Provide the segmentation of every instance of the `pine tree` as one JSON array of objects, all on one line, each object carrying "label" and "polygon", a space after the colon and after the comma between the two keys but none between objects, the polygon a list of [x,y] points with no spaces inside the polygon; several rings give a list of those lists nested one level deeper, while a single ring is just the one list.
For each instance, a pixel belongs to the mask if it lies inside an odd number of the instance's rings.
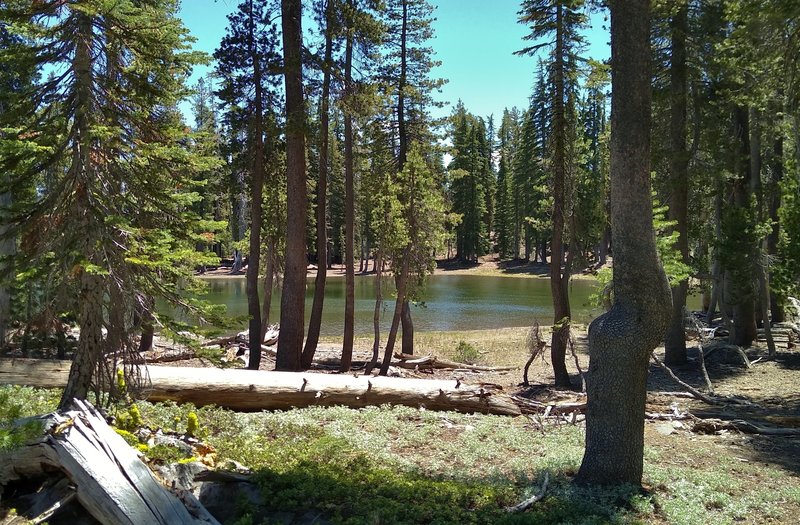
[{"label": "pine tree", "polygon": [[27,94],[37,107],[15,105],[12,110],[25,125],[8,138],[18,146],[18,153],[3,157],[3,170],[13,173],[11,186],[45,171],[52,178],[48,190],[16,210],[11,223],[23,239],[22,250],[30,265],[41,266],[60,287],[76,287],[80,340],[60,406],[67,407],[74,398],[85,398],[91,386],[113,389],[115,378],[113,358],[135,351],[132,334],[141,329],[142,310],[151,312],[150,295],[178,299],[176,282],[185,276],[179,264],[188,254],[185,242],[194,242],[185,205],[197,197],[188,191],[195,170],[208,168],[208,159],[194,157],[183,147],[184,127],[173,107],[186,92],[183,85],[192,64],[202,57],[187,51],[188,34],[176,17],[177,2],[167,0],[143,3],[131,1],[107,2],[88,0],[79,4],[43,3],[5,7],[1,16],[35,41],[34,66],[58,71]]},{"label": "pine tree", "polygon": [[570,238],[564,236],[572,213],[570,207],[568,174],[571,170],[569,164],[571,160],[567,153],[571,146],[568,140],[569,129],[575,123],[568,120],[568,99],[573,93],[579,58],[577,54],[584,43],[579,31],[586,23],[586,17],[583,11],[583,2],[577,1],[525,0],[522,5],[519,22],[530,26],[532,32],[524,38],[538,43],[520,50],[518,54],[534,54],[544,47],[552,46],[549,67],[552,103],[552,125],[550,137],[552,156],[549,160],[553,178],[553,200],[550,278],[555,314],[551,351],[556,386],[567,387],[571,385],[565,362],[566,348],[568,344],[571,314],[568,290],[574,252],[570,248]]},{"label": "pine tree", "polygon": [[305,151],[305,139],[306,119],[304,103],[302,63],[302,5],[300,0],[282,0],[281,4],[285,91],[286,95],[286,146],[287,212],[285,275],[281,304],[281,336],[279,340],[276,361],[276,370],[299,371],[302,367],[302,347],[304,332],[304,309],[306,270],[306,235],[307,201]]}]

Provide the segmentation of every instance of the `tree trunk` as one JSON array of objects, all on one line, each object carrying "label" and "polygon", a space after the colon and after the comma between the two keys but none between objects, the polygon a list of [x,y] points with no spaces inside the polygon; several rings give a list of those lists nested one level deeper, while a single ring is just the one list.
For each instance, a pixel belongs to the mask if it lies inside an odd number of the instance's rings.
[{"label": "tree trunk", "polygon": [[325,10],[325,48],[323,64],[323,80],[320,104],[320,126],[319,169],[317,189],[317,223],[316,228],[317,268],[314,295],[307,336],[302,356],[302,367],[305,369],[310,367],[314,357],[318,343],[323,309],[328,262],[327,215],[327,188],[329,133],[329,107],[332,59],[333,0],[327,0]]},{"label": "tree trunk", "polygon": [[287,121],[286,126],[287,211],[286,248],[286,259],[280,321],[281,333],[278,344],[276,370],[297,371],[303,369],[301,360],[304,330],[304,308],[307,262],[306,257],[306,217],[307,197],[305,163],[305,122],[302,73],[302,32],[301,28],[302,8],[301,0],[281,0]]},{"label": "tree trunk", "polygon": [[[675,247],[681,255],[682,262],[689,264],[688,233],[688,182],[687,121],[687,63],[686,40],[688,29],[688,6],[684,1],[670,22],[671,31],[670,102],[670,138],[671,144],[670,167],[670,189],[671,195],[669,211],[670,219],[676,222],[675,228],[679,234]],[[679,365],[687,363],[687,355],[684,322],[688,281],[684,280],[672,289],[673,310],[665,338],[665,362],[669,365]]]},{"label": "tree trunk", "polygon": [[397,295],[392,322],[390,329],[384,354],[384,358],[380,370],[380,375],[387,375],[393,353],[395,343],[401,319],[403,306],[406,300],[406,291],[408,279],[410,262],[409,260],[410,256],[409,252],[411,248],[406,248],[403,252],[401,272],[396,280]]},{"label": "tree trunk", "polygon": [[[61,398],[59,407],[63,409],[68,408],[74,399],[85,399],[90,389],[98,360],[103,351],[103,297],[105,288],[102,276],[83,267],[80,274],[79,311],[80,337],[67,384]],[[74,150],[70,169],[89,180],[93,178],[92,141],[89,120],[89,116],[94,109],[92,90],[94,86],[92,71],[92,60],[91,45],[94,40],[92,20],[85,14],[78,17],[78,30],[80,34],[73,61],[73,67],[76,87],[74,131],[76,135],[73,146]],[[91,212],[88,200],[89,189],[82,182],[76,201],[76,205],[84,223],[80,231],[95,232],[99,229]],[[91,263],[97,263],[93,236],[89,236],[82,247],[82,253],[87,255]]]},{"label": "tree trunk", "polygon": [[260,56],[256,48],[253,8],[253,0],[248,1],[248,49],[253,67],[253,81],[255,90],[254,111],[254,149],[252,161],[253,169],[251,181],[251,221],[248,263],[246,278],[246,288],[249,322],[249,356],[248,369],[259,370],[261,353],[260,349],[262,328],[258,285],[261,248],[262,200],[264,180],[264,109],[262,76]]},{"label": "tree trunk", "polygon": [[410,303],[407,298],[403,304],[403,308],[401,313],[402,343],[401,342],[402,353],[406,354],[413,355],[414,351],[414,329],[410,307]]},{"label": "tree trunk", "polygon": [[592,321],[589,330],[590,367],[587,377],[587,417],[585,454],[576,481],[582,484],[616,485],[625,483],[640,486],[643,468],[644,422],[647,371],[651,352],[662,339],[669,319],[671,296],[668,282],[658,259],[653,228],[650,177],[650,21],[648,0],[613,0],[611,4],[612,80],[611,153],[611,219],[614,244],[614,304],[611,310]]},{"label": "tree trunk", "polygon": [[[757,246],[750,243],[746,236],[735,243],[737,253],[729,255],[737,259],[738,269],[727,268],[726,273],[729,279],[731,294],[733,324],[730,336],[730,342],[738,346],[749,347],[756,338],[756,296],[753,278],[755,271],[755,254]],[[738,178],[733,183],[733,206],[741,210],[748,210],[751,205],[752,186],[750,180],[751,165],[748,161],[750,155],[749,118],[748,108],[737,106],[733,112],[733,131],[734,139],[738,144],[738,150],[734,156],[734,172]],[[726,232],[729,236],[740,237],[739,232]],[[743,225],[733,225],[735,229]]]},{"label": "tree trunk", "polygon": [[262,307],[261,330],[261,338],[258,340],[263,343],[267,331],[268,331],[270,320],[270,314],[276,269],[275,261],[277,256],[276,251],[276,243],[274,238],[269,238],[268,243],[264,277],[264,283]]},{"label": "tree trunk", "polygon": [[[778,125],[778,131],[774,143],[772,155],[771,172],[772,178],[770,188],[769,211],[769,216],[772,226],[771,230],[767,238],[767,252],[769,256],[774,256],[777,254],[780,229],[780,223],[778,214],[781,204],[781,193],[780,184],[783,178],[783,133]],[[770,305],[771,319],[773,323],[784,322],[785,318],[783,309],[776,294],[770,294]],[[771,281],[773,277],[770,272],[769,279]],[[782,118],[778,117],[780,122]]]},{"label": "tree trunk", "polygon": [[11,278],[14,274],[14,257],[16,254],[16,240],[15,236],[9,234],[9,228],[5,223],[5,219],[2,215],[2,211],[9,208],[12,204],[12,196],[10,192],[5,192],[0,195],[0,270],[2,270],[0,280],[0,350],[7,344],[6,335],[11,317],[11,297],[10,288]]},{"label": "tree trunk", "polygon": [[550,281],[554,310],[554,317],[551,344],[551,359],[555,380],[555,386],[561,388],[571,388],[571,382],[566,366],[566,349],[569,338],[571,315],[568,291],[568,285],[570,277],[570,268],[562,269],[564,246],[565,219],[569,205],[566,198],[567,171],[566,166],[566,127],[564,101],[565,95],[564,77],[565,61],[563,6],[559,3],[556,8],[556,28],[553,107],[553,137],[554,141],[553,164],[553,207],[552,220],[553,226],[551,244]]},{"label": "tree trunk", "polygon": [[[345,184],[345,306],[343,343],[340,373],[349,371],[352,359],[354,336],[354,304],[355,300],[354,289],[355,285],[354,250],[355,205],[354,184],[353,127],[351,110],[347,108],[344,115]],[[352,95],[352,65],[353,43],[352,28],[348,28],[345,49],[345,91],[346,95]],[[349,0],[350,9],[354,9],[353,1]]]},{"label": "tree trunk", "polygon": [[365,375],[370,375],[372,371],[378,362],[380,345],[380,314],[382,306],[382,258],[380,250],[376,253],[374,266],[376,275],[375,280],[376,297],[373,315],[373,327],[374,337],[372,349],[372,358],[365,370]]}]

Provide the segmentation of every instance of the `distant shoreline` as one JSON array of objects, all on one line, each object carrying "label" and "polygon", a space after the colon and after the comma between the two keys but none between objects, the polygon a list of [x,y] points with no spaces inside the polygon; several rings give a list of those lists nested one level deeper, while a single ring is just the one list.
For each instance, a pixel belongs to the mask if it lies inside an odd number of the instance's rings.
[{"label": "distant shoreline", "polygon": [[[549,266],[539,262],[532,262],[524,263],[518,260],[502,261],[495,255],[489,255],[480,258],[478,263],[467,263],[457,260],[438,259],[434,275],[467,275],[505,277],[543,278],[549,278]],[[220,268],[202,273],[197,272],[194,276],[205,279],[217,279],[228,278],[235,279],[244,278],[246,274],[246,265],[240,274],[231,274],[229,268]],[[328,269],[327,278],[343,278],[345,274],[344,265],[337,264]],[[572,279],[595,279],[595,274],[578,272],[572,275]],[[367,272],[356,272],[356,278],[374,276],[375,272],[371,270]],[[309,265],[307,269],[307,276],[315,276],[317,269],[316,265]]]}]

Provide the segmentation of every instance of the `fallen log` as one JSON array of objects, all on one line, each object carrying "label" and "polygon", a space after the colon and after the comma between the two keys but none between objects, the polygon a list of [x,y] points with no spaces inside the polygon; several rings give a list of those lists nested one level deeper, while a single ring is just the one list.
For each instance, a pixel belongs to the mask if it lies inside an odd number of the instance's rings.
[{"label": "fallen log", "polygon": [[45,467],[61,470],[71,480],[67,490],[60,490],[45,509],[31,511],[34,520],[54,514],[69,498],[71,489],[83,508],[100,522],[124,525],[153,524],[219,524],[202,506],[194,506],[193,513],[177,498],[158,482],[152,473],[128,444],[108,426],[103,417],[89,404],[76,399],[74,409],[63,413],[55,413],[39,418],[43,429],[41,437],[21,447],[0,456],[0,486],[4,487],[9,483],[37,472],[43,472]]},{"label": "fallen log", "polygon": [[515,367],[493,367],[461,363],[433,356],[418,356],[409,354],[395,353],[393,357],[399,361],[391,363],[400,367],[413,369],[418,366],[422,368],[427,367],[438,369],[453,369],[474,371],[489,372],[510,371],[515,369]]},{"label": "fallen log", "polygon": [[693,432],[706,433],[714,433],[726,430],[732,430],[744,433],[777,436],[800,436],[800,429],[795,428],[775,427],[766,427],[749,421],[738,419],[731,420],[711,419],[695,419],[692,428]]},{"label": "fallen log", "polygon": [[[468,413],[485,413],[503,415],[522,415],[518,405],[496,385],[486,384],[471,385],[460,380],[443,380],[322,374],[316,373],[281,372],[204,368],[149,366],[147,372],[151,383],[144,393],[150,401],[163,401],[190,402],[198,406],[211,404],[235,410],[268,410],[340,405],[356,408],[385,404],[421,407],[431,410],[450,410]],[[65,386],[70,365],[69,361],[57,361],[22,359],[0,359],[0,384],[20,384],[49,388]]]}]

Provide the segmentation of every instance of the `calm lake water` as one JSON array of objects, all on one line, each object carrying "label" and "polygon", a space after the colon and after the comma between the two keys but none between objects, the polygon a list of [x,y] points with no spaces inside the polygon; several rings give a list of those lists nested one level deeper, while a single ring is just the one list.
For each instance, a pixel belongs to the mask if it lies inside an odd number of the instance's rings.
[{"label": "calm lake water", "polygon": [[[429,278],[423,297],[424,305],[412,306],[412,317],[416,331],[454,331],[529,326],[537,319],[544,325],[552,323],[553,312],[549,279],[461,275],[436,275]],[[241,277],[208,279],[208,301],[226,305],[230,315],[247,315],[245,280]],[[321,331],[323,335],[341,336],[344,320],[345,282],[343,277],[328,276]],[[375,302],[375,284],[373,275],[355,278],[355,333],[371,335],[373,311]],[[575,321],[585,323],[601,313],[600,309],[587,307],[589,296],[597,286],[595,280],[572,280],[570,287],[570,297]],[[382,312],[382,323],[387,330],[395,307],[389,280],[384,283],[384,306]],[[306,295],[306,322],[309,316],[313,297],[313,276],[307,280]],[[280,292],[273,299],[270,321],[276,323],[279,319]]]}]

